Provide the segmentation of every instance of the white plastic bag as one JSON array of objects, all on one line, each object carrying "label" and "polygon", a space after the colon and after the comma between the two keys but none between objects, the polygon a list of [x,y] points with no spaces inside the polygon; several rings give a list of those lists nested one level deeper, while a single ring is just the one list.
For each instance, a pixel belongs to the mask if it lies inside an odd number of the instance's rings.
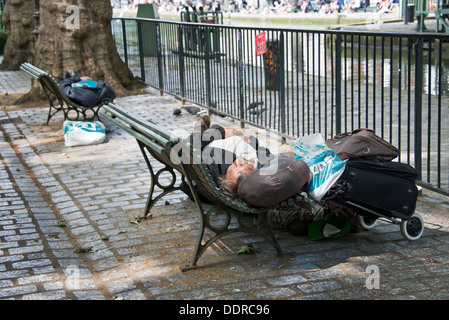
[{"label": "white plastic bag", "polygon": [[290,147],[294,151],[296,159],[300,159],[306,162],[310,169],[311,173],[311,178],[308,183],[307,190],[309,197],[317,201],[321,200],[329,189],[338,179],[344,171],[347,160],[343,161],[327,146],[321,134],[312,134],[312,135],[301,137],[290,143]]},{"label": "white plastic bag", "polygon": [[72,121],[66,120],[63,124],[64,138],[66,147],[79,146],[91,145],[103,143],[105,139],[106,135],[105,128],[103,124],[99,121]]}]

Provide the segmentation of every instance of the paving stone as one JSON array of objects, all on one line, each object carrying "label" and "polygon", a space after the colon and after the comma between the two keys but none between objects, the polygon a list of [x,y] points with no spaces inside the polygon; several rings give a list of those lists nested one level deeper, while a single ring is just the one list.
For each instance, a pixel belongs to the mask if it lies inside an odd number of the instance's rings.
[{"label": "paving stone", "polygon": [[288,298],[294,296],[297,292],[289,288],[279,288],[273,287],[275,288],[269,288],[262,291],[258,291],[253,293],[256,299],[261,299],[266,300],[273,299]]},{"label": "paving stone", "polygon": [[320,282],[316,282],[298,285],[297,287],[302,291],[306,293],[312,293],[338,289],[342,288],[340,284],[334,281],[318,281]]},{"label": "paving stone", "polygon": [[34,285],[30,285],[28,286],[16,286],[12,288],[2,289],[0,289],[0,298],[5,298],[9,297],[22,296],[27,294],[36,292],[38,288]]},{"label": "paving stone", "polygon": [[98,291],[74,291],[73,294],[77,300],[104,300],[106,299],[102,293]]}]

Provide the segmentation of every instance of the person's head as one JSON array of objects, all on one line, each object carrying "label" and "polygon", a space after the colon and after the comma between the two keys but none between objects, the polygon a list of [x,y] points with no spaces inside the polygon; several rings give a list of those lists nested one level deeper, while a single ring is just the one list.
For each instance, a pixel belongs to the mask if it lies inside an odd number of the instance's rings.
[{"label": "person's head", "polygon": [[226,171],[226,180],[227,180],[231,183],[235,183],[247,175],[255,170],[255,162],[256,161],[252,160],[249,161],[244,158],[240,156],[236,158],[236,159],[233,163]]},{"label": "person's head", "polygon": [[256,169],[255,165],[255,161],[249,161],[240,156],[232,163],[232,164],[226,171],[226,173],[221,177],[220,182],[220,186],[222,190],[224,190],[227,195],[237,199],[237,191],[239,183],[249,174]]}]

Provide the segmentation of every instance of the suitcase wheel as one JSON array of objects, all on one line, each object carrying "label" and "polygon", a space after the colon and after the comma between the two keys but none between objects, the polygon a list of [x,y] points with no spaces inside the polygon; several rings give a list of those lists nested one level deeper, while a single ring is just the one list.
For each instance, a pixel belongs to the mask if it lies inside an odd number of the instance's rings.
[{"label": "suitcase wheel", "polygon": [[369,230],[373,228],[377,225],[377,218],[372,216],[367,216],[357,215],[356,219],[359,226],[366,230]]},{"label": "suitcase wheel", "polygon": [[420,215],[415,213],[412,217],[407,220],[403,220],[401,221],[401,225],[400,227],[402,235],[408,240],[414,241],[415,240],[419,239],[423,233],[424,229],[424,224],[423,220]]}]

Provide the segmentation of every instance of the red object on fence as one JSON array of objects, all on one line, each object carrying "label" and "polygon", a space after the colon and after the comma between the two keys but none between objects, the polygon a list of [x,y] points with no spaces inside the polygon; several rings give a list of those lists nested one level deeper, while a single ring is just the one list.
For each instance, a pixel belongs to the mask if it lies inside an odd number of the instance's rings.
[{"label": "red object on fence", "polygon": [[258,56],[263,54],[266,53],[267,49],[266,43],[265,32],[263,32],[255,36],[256,51],[256,55]]}]

